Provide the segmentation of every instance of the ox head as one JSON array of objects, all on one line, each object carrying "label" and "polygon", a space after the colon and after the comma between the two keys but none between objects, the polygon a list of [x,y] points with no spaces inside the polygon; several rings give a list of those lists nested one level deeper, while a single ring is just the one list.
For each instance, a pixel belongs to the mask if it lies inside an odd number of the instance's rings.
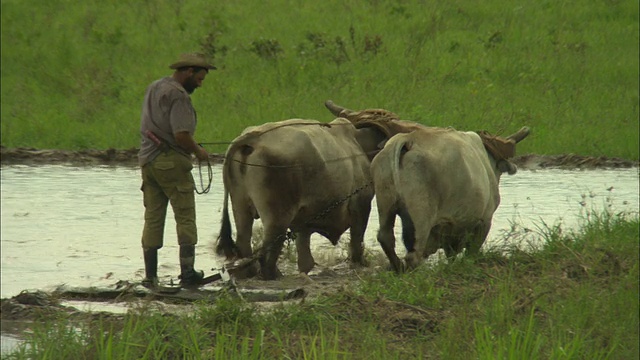
[{"label": "ox head", "polygon": [[[516,174],[517,170],[517,166],[504,157],[500,159],[496,159],[496,166],[498,170],[502,173],[506,172],[510,175]],[[515,145],[527,137],[530,133],[530,128],[525,126],[515,133],[505,138],[508,142],[513,144],[513,154],[515,154]]]},{"label": "ox head", "polygon": [[350,121],[357,129],[356,139],[368,156],[371,161],[377,152],[383,148],[386,141],[398,132],[404,132],[394,128],[400,125],[394,123],[400,118],[394,113],[384,109],[368,109],[356,111],[345,108],[334,103],[330,99],[324,103],[327,108],[334,116],[344,118]]},{"label": "ox head", "polygon": [[408,132],[400,120],[398,122],[399,116],[385,109],[368,109],[356,111],[337,105],[332,100],[327,100],[324,104],[334,116],[348,119],[357,129],[356,139],[362,148],[369,157],[370,161],[383,148],[385,143],[394,135],[401,132]]}]

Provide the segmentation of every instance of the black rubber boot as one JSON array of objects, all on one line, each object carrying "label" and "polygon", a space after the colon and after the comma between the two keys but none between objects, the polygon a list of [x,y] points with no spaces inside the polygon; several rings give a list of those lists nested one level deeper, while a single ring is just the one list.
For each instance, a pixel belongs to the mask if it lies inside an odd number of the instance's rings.
[{"label": "black rubber boot", "polygon": [[158,283],[157,271],[158,259],[158,249],[153,248],[151,249],[143,249],[144,260],[145,266],[145,277],[142,281],[142,285],[146,287],[155,287]]},{"label": "black rubber boot", "polygon": [[198,271],[194,269],[195,255],[195,245],[180,245],[180,261],[181,273],[180,278],[182,286],[195,286],[199,285],[204,277],[203,271]]}]

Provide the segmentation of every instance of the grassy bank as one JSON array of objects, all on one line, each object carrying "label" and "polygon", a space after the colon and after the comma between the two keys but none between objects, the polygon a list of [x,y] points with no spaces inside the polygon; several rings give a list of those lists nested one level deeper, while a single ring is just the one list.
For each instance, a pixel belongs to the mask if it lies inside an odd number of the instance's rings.
[{"label": "grassy bank", "polygon": [[[552,1],[490,0],[481,2],[451,1],[348,0],[306,1],[289,0],[228,2],[151,0],[132,3],[93,0],[81,1],[2,0],[2,75],[1,142],[3,146],[72,149],[137,147],[140,105],[146,86],[154,79],[169,74],[168,66],[180,52],[197,50],[211,54],[220,69],[212,73],[193,97],[200,121],[197,138],[201,142],[230,141],[246,126],[297,117],[328,121],[332,118],[322,105],[327,98],[354,109],[382,107],[424,124],[508,134],[527,124],[534,132],[519,148],[519,153],[602,155],[638,160],[638,86],[639,26],[637,1]],[[211,146],[209,152],[224,152],[224,146]]]},{"label": "grassy bank", "polygon": [[634,359],[639,355],[638,261],[639,223],[637,216],[592,214],[580,230],[572,231],[555,228],[540,232],[544,244],[538,251],[527,253],[515,250],[505,253],[489,249],[478,259],[463,258],[453,264],[441,263],[399,276],[385,270],[366,277],[352,288],[294,305],[280,305],[267,312],[230,294],[219,299],[216,304],[200,304],[194,313],[182,316],[162,314],[144,308],[130,311],[122,321],[95,320],[78,325],[63,317],[41,322],[25,344],[5,358],[10,359],[46,358],[51,359],[90,358],[123,359],[447,359]]}]

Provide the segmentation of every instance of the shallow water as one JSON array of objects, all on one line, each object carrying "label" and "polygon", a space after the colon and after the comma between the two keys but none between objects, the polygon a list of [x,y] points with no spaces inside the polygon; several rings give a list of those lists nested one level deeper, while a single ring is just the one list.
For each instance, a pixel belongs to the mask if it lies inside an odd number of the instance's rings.
[{"label": "shallow water", "polygon": [[[143,221],[143,210],[139,169],[122,167],[74,167],[57,165],[53,166],[5,166],[1,167],[1,298],[8,298],[31,289],[50,290],[61,284],[72,286],[109,286],[120,280],[141,280],[144,268],[140,240]],[[638,212],[639,186],[638,168],[609,170],[521,170],[514,176],[503,175],[500,186],[502,202],[495,215],[487,246],[508,241],[523,241],[525,246],[534,245],[546,227],[561,224],[566,227],[576,227],[593,211]],[[214,180],[210,193],[196,196],[199,238],[196,266],[211,275],[211,268],[219,268],[222,260],[215,255],[213,245],[218,232],[222,206],[221,166],[213,166]],[[165,245],[159,255],[159,274],[175,278],[179,274],[178,252],[173,215],[169,209],[165,231]],[[313,235],[312,244],[317,262],[322,263],[322,253],[333,253],[346,258],[346,241],[341,241],[336,248],[319,235]],[[366,238],[366,249],[373,251],[381,251],[374,237],[378,226],[374,202]],[[402,253],[402,245],[398,243],[398,252]],[[3,336],[3,347],[9,339]]]},{"label": "shallow water", "polygon": [[[143,221],[142,194],[140,190],[140,173],[138,169],[112,167],[13,166],[1,168],[1,277],[1,298],[12,297],[25,289],[49,289],[63,283],[72,286],[91,286],[110,285],[120,279],[135,280],[143,277],[143,264],[140,238]],[[493,225],[487,244],[497,243],[513,230],[527,228],[535,231],[559,222],[566,226],[576,226],[591,210],[638,211],[638,169],[573,171],[559,170],[520,171],[514,176],[503,176],[500,184],[502,202],[494,217]],[[213,250],[213,244],[218,233],[222,204],[221,168],[214,165],[214,180],[210,193],[196,196],[199,236],[196,264],[207,272],[221,265]],[[173,215],[170,209],[165,230],[165,247],[160,250],[159,273],[175,276],[179,273],[178,252]],[[374,204],[366,237],[366,249],[379,251],[375,236],[377,228],[377,215]],[[313,245],[316,253],[327,251],[344,251],[346,242],[342,240],[336,249],[324,238],[314,234]]]}]

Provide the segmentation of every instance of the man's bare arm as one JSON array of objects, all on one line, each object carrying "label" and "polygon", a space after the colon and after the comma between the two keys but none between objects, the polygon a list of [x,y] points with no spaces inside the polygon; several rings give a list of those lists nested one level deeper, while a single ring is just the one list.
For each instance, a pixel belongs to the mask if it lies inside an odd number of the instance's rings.
[{"label": "man's bare arm", "polygon": [[188,132],[184,131],[185,132],[178,132],[174,134],[176,142],[178,145],[189,153],[193,153],[200,160],[207,160],[209,156],[208,152],[203,148],[197,144],[192,136]]}]

